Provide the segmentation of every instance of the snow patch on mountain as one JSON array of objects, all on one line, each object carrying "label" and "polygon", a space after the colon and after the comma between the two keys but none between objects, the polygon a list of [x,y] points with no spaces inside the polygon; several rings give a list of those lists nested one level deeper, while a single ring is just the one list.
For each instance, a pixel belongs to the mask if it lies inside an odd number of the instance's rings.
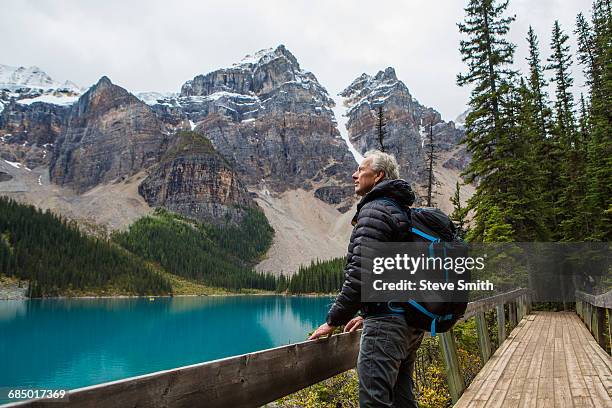
[{"label": "snow patch on mountain", "polygon": [[135,92],[134,95],[143,102],[148,105],[165,104],[170,100],[175,99],[178,95],[178,93],[167,92],[165,93],[161,92],[149,91],[143,92]]},{"label": "snow patch on mountain", "polygon": [[467,117],[470,112],[470,109],[468,109],[462,113],[455,118],[454,122],[457,129],[464,129],[465,127],[465,122]]},{"label": "snow patch on mountain", "polygon": [[345,102],[348,109],[347,116],[349,116],[363,105],[366,104],[368,108],[373,109],[384,104],[387,99],[399,93],[405,94],[411,99],[409,91],[403,82],[398,80],[395,71],[392,67],[388,67],[383,71],[379,71],[374,77],[364,73],[353,81],[340,95],[345,98]]},{"label": "snow patch on mountain", "polygon": [[79,86],[70,81],[60,82],[53,80],[46,72],[42,71],[39,67],[33,66],[27,68],[22,66],[16,67],[0,64],[0,88],[9,89],[25,88],[47,90],[52,90],[60,89],[75,92],[82,92]]},{"label": "snow patch on mountain", "polygon": [[353,156],[357,164],[361,163],[364,157],[358,152],[352,144],[349,137],[348,133],[347,124],[348,120],[347,111],[345,104],[345,99],[341,97],[337,97],[335,101],[335,106],[332,108],[337,126],[338,129],[342,138],[345,142],[349,150]]},{"label": "snow patch on mountain", "polygon": [[74,104],[79,99],[80,95],[49,94],[44,94],[37,97],[31,98],[20,99],[16,102],[23,105],[28,105],[39,102],[67,106]]},{"label": "snow patch on mountain", "polygon": [[253,54],[248,54],[237,63],[231,65],[235,67],[240,67],[246,65],[253,65],[266,63],[273,59],[274,48],[268,48],[260,50]]},{"label": "snow patch on mountain", "polygon": [[36,66],[28,67],[14,67],[0,64],[0,111],[1,113],[12,100],[22,105],[28,105],[38,102],[65,106],[69,106],[76,102],[84,90],[74,83],[70,81],[60,82],[53,79],[46,73]]}]

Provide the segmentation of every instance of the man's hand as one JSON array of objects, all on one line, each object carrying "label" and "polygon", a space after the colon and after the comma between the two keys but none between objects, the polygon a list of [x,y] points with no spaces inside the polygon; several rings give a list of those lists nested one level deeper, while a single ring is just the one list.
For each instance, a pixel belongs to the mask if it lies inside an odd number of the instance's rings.
[{"label": "man's hand", "polygon": [[359,316],[357,316],[351,320],[347,323],[344,329],[344,332],[353,332],[357,330],[363,326],[363,317]]},{"label": "man's hand", "polygon": [[324,323],[312,333],[308,340],[314,340],[322,336],[325,336],[331,334],[335,328],[335,326],[331,326],[326,323]]}]

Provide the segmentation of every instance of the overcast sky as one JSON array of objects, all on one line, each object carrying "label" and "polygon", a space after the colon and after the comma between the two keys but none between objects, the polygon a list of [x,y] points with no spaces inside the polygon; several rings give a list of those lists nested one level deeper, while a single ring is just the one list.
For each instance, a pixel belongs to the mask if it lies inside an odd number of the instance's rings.
[{"label": "overcast sky", "polygon": [[[38,66],[57,80],[69,79],[82,86],[89,86],[105,74],[115,83],[133,91],[179,91],[182,84],[196,75],[227,66],[260,49],[284,44],[296,56],[302,68],[313,72],[333,96],[363,72],[373,74],[388,66],[394,66],[399,77],[422,104],[436,108],[446,120],[453,119],[465,109],[470,92],[455,85],[456,74],[465,70],[458,49],[460,37],[456,23],[463,19],[466,0],[299,0],[165,1],[159,0],[49,1],[3,0],[0,5],[2,23],[0,27],[0,64],[16,66]],[[574,31],[576,14],[581,11],[590,16],[590,0],[510,0],[509,13],[517,16],[509,36],[517,46],[516,62],[519,68],[525,69],[527,27],[532,24],[539,37],[543,58],[549,55],[550,34],[554,20],[558,19],[571,38],[572,51],[575,51]],[[575,62],[573,69],[578,85],[582,84],[581,68]]]}]

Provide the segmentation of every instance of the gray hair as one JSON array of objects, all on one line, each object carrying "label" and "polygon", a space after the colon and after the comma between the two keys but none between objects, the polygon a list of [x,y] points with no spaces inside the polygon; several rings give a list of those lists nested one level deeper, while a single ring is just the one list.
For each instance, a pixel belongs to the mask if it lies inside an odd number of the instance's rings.
[{"label": "gray hair", "polygon": [[395,157],[393,155],[382,152],[378,150],[370,150],[364,154],[364,158],[371,158],[372,160],[371,166],[374,171],[384,171],[386,179],[399,179],[399,167]]}]

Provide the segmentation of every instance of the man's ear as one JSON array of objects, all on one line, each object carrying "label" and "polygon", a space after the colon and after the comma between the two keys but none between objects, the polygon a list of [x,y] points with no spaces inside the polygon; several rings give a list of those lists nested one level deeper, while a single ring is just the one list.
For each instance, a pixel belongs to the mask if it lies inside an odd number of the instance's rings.
[{"label": "man's ear", "polygon": [[379,171],[375,179],[375,184],[376,184],[383,180],[385,176],[385,175],[384,171]]}]

